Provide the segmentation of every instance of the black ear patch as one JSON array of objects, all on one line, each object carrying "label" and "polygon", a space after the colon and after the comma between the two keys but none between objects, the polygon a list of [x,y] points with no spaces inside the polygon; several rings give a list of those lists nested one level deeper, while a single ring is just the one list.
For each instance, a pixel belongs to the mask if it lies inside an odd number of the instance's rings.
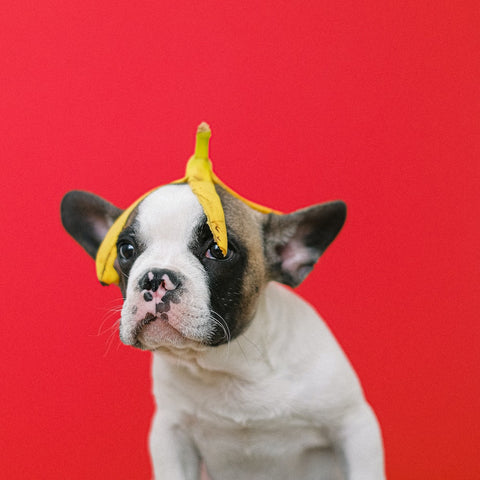
[{"label": "black ear patch", "polygon": [[311,271],[319,258],[341,230],[346,218],[346,204],[340,201],[335,201],[306,208],[287,215],[281,215],[269,214],[264,227],[265,251],[271,279],[295,287],[299,285]]},{"label": "black ear patch", "polygon": [[89,192],[79,191],[71,191],[64,196],[61,203],[61,215],[62,223],[67,232],[82,246],[91,257],[95,259],[99,247],[109,229],[116,219],[122,212],[122,210],[98,196]]}]

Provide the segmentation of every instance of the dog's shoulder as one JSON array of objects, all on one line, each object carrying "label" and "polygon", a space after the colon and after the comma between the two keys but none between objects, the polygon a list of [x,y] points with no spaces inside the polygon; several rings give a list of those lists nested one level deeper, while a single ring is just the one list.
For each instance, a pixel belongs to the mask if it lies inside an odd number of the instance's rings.
[{"label": "dog's shoulder", "polygon": [[267,288],[266,295],[268,299],[263,307],[270,318],[270,329],[275,340],[271,342],[270,352],[271,358],[277,372],[291,381],[291,390],[299,401],[309,404],[311,399],[313,403],[307,407],[315,409],[315,405],[320,399],[323,407],[332,404],[333,408],[363,400],[363,393],[357,376],[346,355],[328,325],[311,305],[290,288],[271,282]]}]

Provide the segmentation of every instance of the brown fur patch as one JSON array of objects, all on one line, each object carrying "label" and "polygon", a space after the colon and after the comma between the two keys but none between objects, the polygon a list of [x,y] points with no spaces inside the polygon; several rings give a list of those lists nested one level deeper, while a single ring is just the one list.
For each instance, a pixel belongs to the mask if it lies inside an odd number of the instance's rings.
[{"label": "brown fur patch", "polygon": [[223,206],[227,227],[227,234],[235,235],[246,249],[248,253],[248,257],[247,266],[244,274],[243,283],[242,302],[240,306],[241,314],[236,318],[243,323],[236,328],[242,330],[246,327],[252,318],[255,312],[258,298],[263,288],[268,281],[265,263],[263,240],[263,223],[265,215],[252,209],[238,199],[232,196],[222,188],[218,186],[216,188],[221,200]]}]

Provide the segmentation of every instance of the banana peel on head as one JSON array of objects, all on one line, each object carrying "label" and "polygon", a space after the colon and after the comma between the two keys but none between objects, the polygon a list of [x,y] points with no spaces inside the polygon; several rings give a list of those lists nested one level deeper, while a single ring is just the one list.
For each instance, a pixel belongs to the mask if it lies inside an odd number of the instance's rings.
[{"label": "banana peel on head", "polygon": [[212,164],[208,157],[208,147],[211,134],[210,128],[206,123],[202,123],[198,128],[196,138],[196,143],[194,155],[190,158],[187,164],[185,177],[181,180],[173,183],[188,183],[192,191],[196,196],[203,209],[206,216],[208,224],[214,239],[224,255],[226,255],[228,247],[227,233],[223,209],[220,199],[215,189],[215,184],[213,178]]},{"label": "banana peel on head", "polygon": [[[215,185],[219,185],[232,195],[254,209],[263,213],[281,213],[245,199],[228,187],[213,173],[212,164],[209,158],[209,140],[212,132],[206,123],[201,123],[197,130],[194,155],[187,162],[185,177],[171,183],[176,184],[187,183],[197,198],[203,209],[214,240],[225,256],[228,250],[228,237],[223,208],[220,198],[216,192]],[[119,277],[114,265],[117,255],[116,243],[119,235],[123,229],[130,215],[140,202],[159,187],[157,187],[143,195],[122,213],[111,226],[99,248],[96,258],[96,270],[99,281],[103,284],[119,284]]]}]

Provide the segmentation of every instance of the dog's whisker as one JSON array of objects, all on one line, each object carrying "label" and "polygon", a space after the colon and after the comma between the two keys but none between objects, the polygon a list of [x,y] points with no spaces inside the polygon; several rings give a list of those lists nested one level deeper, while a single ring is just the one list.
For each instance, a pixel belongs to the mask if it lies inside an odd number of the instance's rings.
[{"label": "dog's whisker", "polygon": [[[111,306],[108,311],[104,314],[103,319],[99,327],[97,332],[97,336],[108,335],[106,341],[106,348],[104,356],[108,355],[113,345],[118,337],[119,324],[121,319],[120,315],[122,311],[124,302],[122,298],[117,298],[109,302]],[[111,325],[105,328],[105,324],[111,321],[113,318]],[[121,344],[120,341],[117,341],[117,351]]]},{"label": "dog's whisker", "polygon": [[[117,328],[119,320],[117,319],[119,314],[121,314],[123,307],[123,300],[118,298],[110,302],[113,306],[104,313],[103,318],[98,330],[97,335],[99,336],[109,331],[113,328]],[[104,329],[104,325],[113,317],[115,317],[115,322],[108,328]]]},{"label": "dog's whisker", "polygon": [[123,300],[119,299],[115,299],[117,300],[111,301],[109,307],[108,305],[106,309],[102,309],[102,310],[106,310],[106,312],[104,312],[104,316],[109,316],[112,312],[117,313],[121,312],[121,311],[123,307]]},{"label": "dog's whisker", "polygon": [[211,315],[210,317],[214,324],[219,326],[222,330],[224,334],[224,338],[226,339],[227,347],[227,351],[226,355],[228,359],[230,353],[231,333],[228,325],[224,318],[219,314],[211,309]]},{"label": "dog's whisker", "polygon": [[[116,338],[118,339],[118,326],[120,322],[119,318],[113,325],[106,330],[101,333],[104,334],[108,332],[108,336],[106,342],[106,350],[104,354],[104,357],[108,354]],[[119,343],[117,344],[117,348],[118,350]]]},{"label": "dog's whisker", "polygon": [[231,339],[231,333],[228,325],[224,318],[219,314],[211,309],[211,318],[213,322],[221,328],[224,334],[224,338],[226,339],[227,343],[230,343]]},{"label": "dog's whisker", "polygon": [[[118,312],[114,312],[112,311],[107,315],[101,323],[99,327],[97,332],[97,336],[100,336],[111,331],[112,329],[116,329],[118,327],[120,320],[118,317]],[[105,325],[107,321],[114,316],[114,314],[116,318],[112,325],[109,325],[111,326],[105,328]]]},{"label": "dog's whisker", "polygon": [[106,345],[106,349],[103,355],[104,359],[107,356],[110,351],[112,345],[114,340],[114,337],[112,333],[107,340]]},{"label": "dog's whisker", "polygon": [[114,305],[112,306],[119,305],[123,304],[123,300],[124,299],[116,297],[118,298],[111,299],[108,303],[108,305]]}]

